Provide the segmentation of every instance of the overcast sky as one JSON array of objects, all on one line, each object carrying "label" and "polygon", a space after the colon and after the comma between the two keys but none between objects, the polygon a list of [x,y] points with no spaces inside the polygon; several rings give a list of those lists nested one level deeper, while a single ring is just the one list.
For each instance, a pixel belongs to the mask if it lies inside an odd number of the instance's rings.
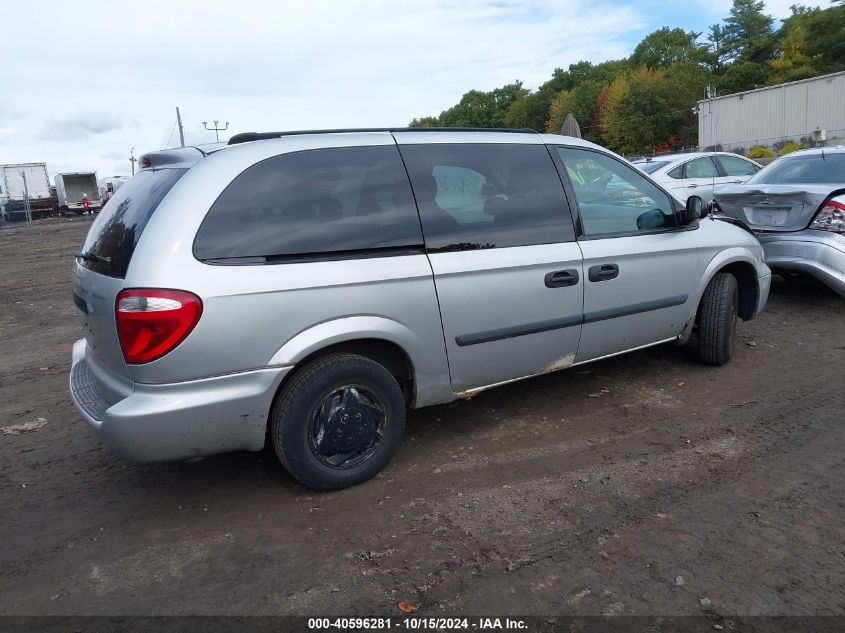
[{"label": "overcast sky", "polygon": [[[627,56],[642,36],[665,25],[702,31],[728,14],[731,0],[474,0],[446,2],[435,0],[274,1],[124,0],[29,0],[4,3],[2,47],[4,60],[0,104],[0,163],[47,162],[50,173],[97,170],[99,177],[129,173],[129,147],[140,153],[178,144],[174,107],[181,106],[187,144],[214,141],[214,133],[203,130],[202,121],[230,121],[226,136],[241,131],[406,125],[413,117],[438,114],[471,88],[487,90],[519,78],[532,89],[550,77],[552,70],[582,60],[596,62]],[[785,17],[795,0],[767,0],[767,9],[775,17]]]}]

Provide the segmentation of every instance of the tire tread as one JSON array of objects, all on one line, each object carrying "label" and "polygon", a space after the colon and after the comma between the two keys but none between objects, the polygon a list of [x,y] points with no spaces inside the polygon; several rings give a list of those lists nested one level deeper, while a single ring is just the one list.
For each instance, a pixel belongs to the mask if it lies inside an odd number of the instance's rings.
[{"label": "tire tread", "polygon": [[707,286],[699,308],[698,323],[698,357],[701,362],[711,365],[724,365],[730,360],[731,354],[730,336],[735,336],[735,332],[730,332],[726,326],[731,321],[733,316],[730,311],[736,311],[736,298],[737,280],[731,273],[717,273]]},{"label": "tire tread", "polygon": [[[285,448],[292,434],[296,432],[294,410],[299,402],[305,397],[304,393],[305,387],[326,374],[356,366],[368,371],[372,370],[374,366],[388,372],[385,368],[366,357],[349,353],[337,353],[317,358],[305,365],[295,373],[279,392],[271,412],[271,434],[274,451],[284,468],[295,478],[308,487],[320,490],[333,490],[360,483],[360,481],[340,484],[326,480],[322,481],[311,479],[306,481],[301,474],[300,461]],[[404,417],[393,422],[404,427]]]}]

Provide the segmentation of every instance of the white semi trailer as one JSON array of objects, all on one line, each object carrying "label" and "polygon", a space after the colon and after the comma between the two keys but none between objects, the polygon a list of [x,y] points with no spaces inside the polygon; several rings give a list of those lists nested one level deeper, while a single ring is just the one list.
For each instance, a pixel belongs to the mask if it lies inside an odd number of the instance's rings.
[{"label": "white semi trailer", "polygon": [[127,177],[123,176],[109,176],[101,179],[99,185],[99,191],[104,205],[109,198],[127,181]]},{"label": "white semi trailer", "polygon": [[50,186],[46,163],[0,164],[0,211],[5,218],[11,220],[21,220],[26,218],[24,197],[28,194],[30,208],[34,218],[42,217],[53,214],[56,209],[56,202],[50,190]]},{"label": "white semi trailer", "polygon": [[90,211],[97,212],[101,209],[102,203],[96,173],[92,172],[59,173],[55,177],[56,192],[60,213],[74,213],[78,215],[85,211],[83,198],[87,197]]}]

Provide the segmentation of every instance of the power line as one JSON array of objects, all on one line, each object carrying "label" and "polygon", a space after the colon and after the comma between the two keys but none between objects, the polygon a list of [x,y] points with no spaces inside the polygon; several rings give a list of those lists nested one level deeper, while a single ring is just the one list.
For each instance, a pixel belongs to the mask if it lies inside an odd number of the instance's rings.
[{"label": "power line", "polygon": [[175,122],[171,128],[169,136],[166,145],[165,144],[164,150],[168,148],[174,132],[176,126]]}]

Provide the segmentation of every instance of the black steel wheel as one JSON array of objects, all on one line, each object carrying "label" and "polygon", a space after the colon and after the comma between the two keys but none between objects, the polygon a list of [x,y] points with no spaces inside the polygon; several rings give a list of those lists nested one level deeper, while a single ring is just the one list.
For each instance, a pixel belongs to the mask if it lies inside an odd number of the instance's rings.
[{"label": "black steel wheel", "polygon": [[309,445],[313,453],[322,463],[334,468],[353,468],[369,459],[377,450],[384,438],[387,418],[384,405],[372,391],[361,385],[345,385],[328,394],[315,408],[309,425]]},{"label": "black steel wheel", "polygon": [[334,490],[354,485],[372,478],[390,461],[402,438],[405,421],[405,403],[403,393],[395,377],[381,365],[367,358],[352,354],[336,354],[319,358],[307,364],[290,377],[279,393],[271,413],[270,434],[276,454],[287,470],[304,485],[321,490]]}]

